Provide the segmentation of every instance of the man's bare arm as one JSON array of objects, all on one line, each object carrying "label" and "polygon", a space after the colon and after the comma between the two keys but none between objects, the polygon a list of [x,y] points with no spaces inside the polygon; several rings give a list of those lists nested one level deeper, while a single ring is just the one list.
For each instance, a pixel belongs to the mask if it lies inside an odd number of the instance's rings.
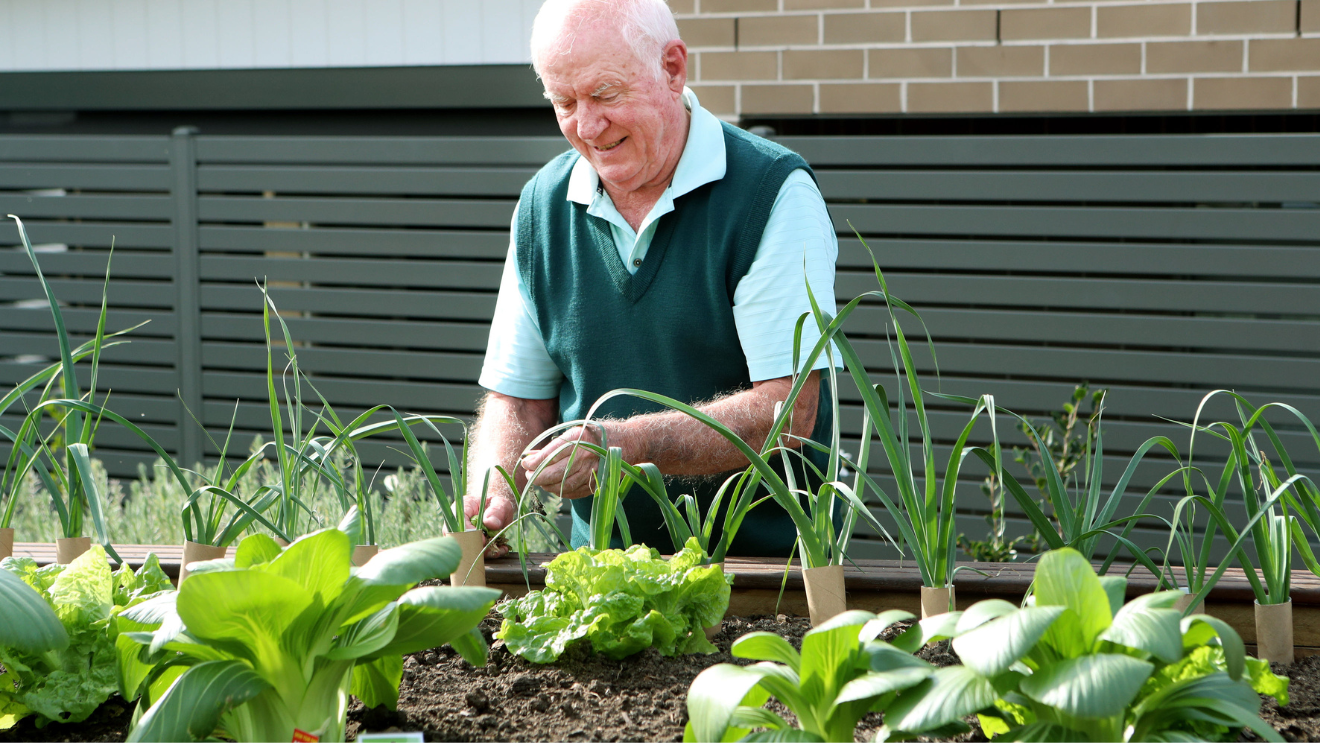
[{"label": "man's bare arm", "polygon": [[487,393],[478,407],[477,418],[472,428],[468,448],[468,488],[465,497],[465,513],[470,517],[475,516],[480,506],[482,484],[486,474],[490,471],[490,484],[483,524],[490,529],[500,529],[508,525],[516,516],[516,497],[502,476],[493,470],[498,465],[514,476],[520,488],[526,483],[526,477],[517,461],[525,447],[539,434],[558,423],[558,399],[523,399],[492,392]]},{"label": "man's bare arm", "polygon": [[[633,417],[622,421],[603,421],[610,446],[621,446],[624,460],[631,463],[651,462],[668,475],[705,475],[725,472],[746,466],[748,461],[728,440],[704,424],[684,414],[672,411]],[[747,443],[759,449],[768,437],[773,422],[775,405],[787,398],[792,386],[792,377],[782,377],[753,383],[752,389],[723,397],[697,408],[728,427]],[[595,457],[580,449],[572,468],[566,474],[567,458],[562,456],[546,467],[535,482],[547,490],[568,498],[579,498],[591,494],[590,476],[595,464]],[[819,372],[812,371],[794,406],[791,434],[809,438],[814,426],[819,398]],[[570,429],[522,461],[525,476],[560,446],[579,437],[599,443],[598,435],[591,429]]]}]

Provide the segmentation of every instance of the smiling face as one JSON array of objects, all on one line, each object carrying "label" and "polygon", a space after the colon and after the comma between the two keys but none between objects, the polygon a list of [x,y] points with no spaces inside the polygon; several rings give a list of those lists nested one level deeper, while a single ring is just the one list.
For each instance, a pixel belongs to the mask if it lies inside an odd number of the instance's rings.
[{"label": "smiling face", "polygon": [[670,41],[661,51],[663,74],[657,77],[654,62],[640,61],[615,28],[605,19],[583,21],[543,55],[539,68],[548,98],[552,101],[562,133],[579,153],[592,165],[609,191],[627,193],[667,184],[680,157],[686,140],[688,118],[681,97],[686,80],[686,46],[679,40]]}]

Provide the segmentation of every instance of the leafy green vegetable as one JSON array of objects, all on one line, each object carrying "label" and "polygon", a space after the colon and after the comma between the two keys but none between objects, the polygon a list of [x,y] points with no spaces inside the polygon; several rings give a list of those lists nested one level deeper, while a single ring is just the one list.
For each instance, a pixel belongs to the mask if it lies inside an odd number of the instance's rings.
[{"label": "leafy green vegetable", "polygon": [[476,627],[499,595],[498,590],[476,587],[413,587],[421,581],[448,576],[456,567],[462,552],[451,537],[423,540],[381,552],[360,568],[351,567],[352,540],[345,532],[330,528],[304,536],[283,550],[267,535],[253,535],[240,542],[234,558],[197,563],[178,593],[160,594],[117,616],[118,685],[126,700],[140,699],[137,719],[129,741],[197,741],[216,735],[240,741],[288,741],[296,728],[327,741],[342,741],[350,691],[369,705],[396,705],[403,654],[450,643],[471,663],[484,664],[487,648]]},{"label": "leafy green vegetable", "polygon": [[977,713],[984,732],[997,740],[1085,741],[1234,740],[1245,726],[1267,740],[1280,741],[1277,733],[1259,718],[1259,691],[1286,702],[1287,679],[1271,674],[1267,664],[1246,657],[1241,639],[1225,622],[1202,614],[1184,618],[1172,606],[1180,593],[1175,591],[1146,595],[1119,606],[1127,581],[1118,577],[1098,577],[1086,557],[1067,547],[1044,554],[1035,573],[1035,592],[1021,609],[999,599],[980,602],[962,613],[950,613],[944,622],[953,625],[952,644],[966,666],[940,670],[927,682],[903,692],[889,708],[879,740],[899,740],[939,731],[970,713]]},{"label": "leafy green vegetable", "polygon": [[[51,722],[77,722],[85,719],[118,688],[114,631],[109,626],[112,613],[173,588],[152,553],[137,573],[126,565],[112,575],[104,549],[96,544],[68,566],[53,565],[39,568],[30,558],[8,558],[0,562],[6,589],[13,576],[22,581],[14,584],[31,594],[27,599],[41,602],[64,643],[34,643],[15,637],[12,632],[0,636],[0,662],[7,670],[0,678],[0,729],[11,727],[24,717],[35,713],[39,727]],[[33,606],[12,601],[0,601],[0,626],[41,625],[44,615],[32,615]]]},{"label": "leafy green vegetable", "polygon": [[[883,711],[905,690],[926,685],[932,676],[948,673],[910,655],[910,649],[943,636],[943,620],[934,619],[909,629],[892,644],[874,639],[891,624],[914,617],[905,611],[891,610],[879,615],[859,610],[842,613],[805,634],[800,653],[779,635],[759,631],[740,637],[730,651],[736,657],[762,661],[749,667],[719,664],[701,672],[690,687],[687,699],[689,718],[683,738],[687,742],[747,741],[853,741],[857,722],[870,711]],[[772,694],[799,719],[795,730],[780,716],[762,707]],[[946,734],[968,731],[966,726],[959,721],[939,731]],[[966,704],[952,697],[941,703]]]},{"label": "leafy green vegetable", "polygon": [[498,608],[505,618],[496,637],[503,640],[510,651],[536,663],[552,663],[575,641],[588,638],[594,651],[618,660],[654,645],[663,655],[715,652],[703,630],[721,620],[729,603],[731,579],[718,568],[702,565],[706,557],[693,537],[682,550],[666,562],[655,549],[640,545],[624,550],[583,548],[559,555],[547,565],[546,588],[503,603]]}]

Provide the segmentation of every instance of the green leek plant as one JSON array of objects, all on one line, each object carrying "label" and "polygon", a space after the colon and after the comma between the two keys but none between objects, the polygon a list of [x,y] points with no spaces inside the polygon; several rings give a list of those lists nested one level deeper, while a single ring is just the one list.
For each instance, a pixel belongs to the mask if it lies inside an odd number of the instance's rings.
[{"label": "green leek plant", "polygon": [[[499,597],[499,590],[474,587],[414,587],[422,581],[448,576],[458,564],[462,552],[451,537],[433,538],[382,551],[360,568],[351,567],[353,537],[336,528],[305,535],[283,550],[265,534],[250,535],[241,542],[234,558],[197,563],[183,587],[117,615],[120,692],[126,700],[140,700],[128,741],[201,741],[217,735],[239,741],[288,741],[299,731],[326,741],[342,741],[350,692],[369,706],[396,704],[402,672],[402,655],[449,643],[474,665],[484,665],[487,648],[477,626]],[[343,526],[353,530],[355,511]]]},{"label": "green leek plant", "polygon": [[1246,657],[1242,640],[1226,622],[1206,615],[1183,616],[1171,608],[1180,593],[1171,591],[1143,595],[1125,604],[1126,579],[1097,575],[1089,560],[1077,551],[1067,547],[1043,555],[1036,570],[1034,592],[1022,608],[998,599],[985,600],[960,613],[951,613],[952,645],[964,665],[939,670],[927,680],[901,693],[888,707],[878,741],[901,740],[936,730],[977,713],[984,733],[998,741],[1148,741],[1235,740],[1244,726],[1268,741],[1283,741],[1275,730],[1259,718],[1260,692],[1287,704],[1287,680],[1272,674],[1267,663]]},{"label": "green leek plant", "polygon": [[[901,693],[945,672],[912,655],[926,643],[950,636],[953,628],[945,614],[914,625],[890,643],[877,637],[896,622],[913,619],[911,613],[893,609],[877,614],[853,609],[838,615],[804,634],[800,652],[778,635],[766,632],[753,632],[736,639],[730,650],[734,657],[759,661],[751,666],[719,664],[705,670],[694,679],[687,696],[689,720],[684,731],[684,742],[778,741],[853,742],[859,720],[870,712],[884,712]],[[777,714],[763,707],[771,695],[797,716],[796,730]],[[929,734],[946,736],[969,731],[961,721],[953,721]]]},{"label": "green leek plant", "polygon": [[[8,526],[15,507],[15,494],[29,472],[35,472],[49,495],[65,538],[83,537],[85,518],[89,517],[99,543],[118,561],[105,526],[102,510],[104,495],[98,492],[91,465],[90,450],[101,419],[87,416],[80,409],[47,404],[58,398],[69,400],[95,400],[101,351],[106,347],[106,288],[109,282],[110,264],[108,260],[96,330],[92,341],[74,349],[58,302],[42,271],[21,219],[9,214],[16,224],[20,238],[50,307],[60,354],[60,363],[29,378],[0,400],[0,414],[44,382],[37,404],[29,409],[16,432],[0,427],[0,432],[12,445],[0,483],[1,526]],[[78,380],[75,359],[91,356],[89,389],[84,396]],[[43,433],[48,415],[54,424],[49,433]],[[60,394],[53,393],[57,382]]]},{"label": "green leek plant", "polygon": [[[990,394],[977,399],[959,399],[973,404],[973,411],[956,442],[941,479],[937,466],[923,389],[913,361],[911,349],[897,311],[908,314],[924,325],[915,309],[889,292],[883,273],[872,254],[873,268],[881,290],[862,293],[832,316],[820,308],[812,295],[813,314],[822,334],[821,343],[831,339],[838,347],[843,361],[863,401],[866,415],[862,454],[857,463],[845,461],[857,474],[858,484],[867,484],[895,520],[904,544],[911,549],[925,586],[939,589],[952,584],[957,556],[954,497],[963,462],[969,454],[978,454],[992,469],[997,479],[1002,475],[994,399]],[[859,355],[841,329],[843,323],[866,298],[883,302],[895,340],[889,348],[894,369],[900,380],[896,387],[898,395],[893,408],[884,386],[873,383]],[[897,486],[898,500],[893,499],[867,472],[871,436],[878,438]],[[968,441],[981,414],[988,416],[993,444],[989,449],[968,447]],[[920,458],[924,477],[919,479],[909,437],[909,417],[907,399],[910,394],[920,436]],[[927,341],[934,359],[933,345],[927,332]],[[836,458],[837,447],[832,448],[831,461]]]},{"label": "green leek plant", "polygon": [[[1310,571],[1320,576],[1320,568],[1302,527],[1303,523],[1315,534],[1320,527],[1320,491],[1308,476],[1298,473],[1276,430],[1263,416],[1271,408],[1281,409],[1297,418],[1320,448],[1320,434],[1302,413],[1288,404],[1271,403],[1256,409],[1246,398],[1231,391],[1215,390],[1203,397],[1192,423],[1188,459],[1191,467],[1198,432],[1226,442],[1231,450],[1216,483],[1201,474],[1208,496],[1196,494],[1191,476],[1184,476],[1187,493],[1175,506],[1174,525],[1186,524],[1189,533],[1196,508],[1206,509],[1210,518],[1199,549],[1195,549],[1188,535],[1177,533],[1170,537],[1177,540],[1184,560],[1188,592],[1194,594],[1193,605],[1203,600],[1221,576],[1232,558],[1237,557],[1259,605],[1284,604],[1290,597],[1293,551],[1295,547]],[[1238,424],[1220,421],[1205,425],[1199,423],[1206,404],[1220,394],[1233,400],[1240,419]],[[1239,532],[1224,513],[1225,497],[1235,483],[1241,492],[1248,522]],[[1228,557],[1210,577],[1206,578],[1214,530],[1222,531],[1230,544]],[[1283,478],[1255,440],[1257,430],[1264,432],[1284,469]],[[1252,562],[1243,546],[1250,537],[1256,561]]]}]

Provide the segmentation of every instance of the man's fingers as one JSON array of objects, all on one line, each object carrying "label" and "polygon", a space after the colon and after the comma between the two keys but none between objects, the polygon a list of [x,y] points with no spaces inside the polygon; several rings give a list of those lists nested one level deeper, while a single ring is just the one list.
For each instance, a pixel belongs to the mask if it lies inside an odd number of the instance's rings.
[{"label": "man's fingers", "polygon": [[[487,496],[485,513],[482,517],[482,524],[487,528],[497,530],[502,529],[510,524],[516,516],[516,504],[506,496],[501,494],[493,494]],[[469,495],[464,498],[464,512],[469,518],[476,517],[480,506],[480,497]]]}]

